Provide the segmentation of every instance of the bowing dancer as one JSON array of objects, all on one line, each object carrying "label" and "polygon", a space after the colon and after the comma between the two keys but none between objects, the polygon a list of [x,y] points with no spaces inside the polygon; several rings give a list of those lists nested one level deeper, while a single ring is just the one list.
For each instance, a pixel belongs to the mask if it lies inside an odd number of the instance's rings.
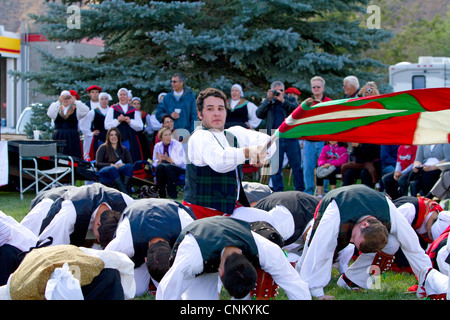
[{"label": "bowing dancer", "polygon": [[116,127],[120,130],[122,137],[122,144],[130,151],[133,162],[134,163],[143,159],[141,149],[137,135],[138,132],[143,130],[143,124],[141,116],[134,107],[128,104],[128,90],[125,88],[121,88],[118,92],[119,103],[111,105],[107,113],[105,119],[105,129],[107,130],[112,127]]},{"label": "bowing dancer", "polygon": [[[231,214],[237,206],[244,205],[249,206],[241,183],[242,175],[241,165],[250,160],[251,165],[262,166],[268,154],[267,147],[270,137],[265,134],[237,126],[224,130],[227,114],[225,93],[212,87],[201,92],[197,98],[197,106],[198,116],[201,121],[201,126],[197,127],[188,142],[188,162],[186,166],[184,199],[183,204],[192,208],[197,218],[218,215]],[[275,148],[275,143],[268,149],[271,153]]]},{"label": "bowing dancer", "polygon": [[300,191],[286,191],[282,192],[275,192],[261,199],[250,208],[242,207],[236,208],[231,217],[249,222],[262,221],[267,222],[277,230],[283,238],[284,242],[283,248],[287,253],[288,257],[291,262],[296,262],[301,255],[307,231],[312,225],[314,213],[316,208],[320,202],[320,198]]},{"label": "bowing dancer", "polygon": [[134,202],[124,210],[123,215],[109,211],[104,213],[100,218],[99,237],[101,246],[106,250],[122,252],[131,258],[135,265],[136,296],[141,296],[149,290],[150,280],[156,286],[169,268],[169,257],[173,246],[182,229],[195,220],[195,216],[190,209],[172,200],[155,198],[153,199],[140,199]]},{"label": "bowing dancer", "polygon": [[36,234],[41,241],[51,237],[53,245],[64,244],[72,244],[78,246],[84,246],[87,238],[98,240],[98,230],[101,212],[108,210],[113,210],[121,213],[133,200],[130,196],[115,189],[107,187],[99,183],[96,183],[70,189],[54,200],[48,199],[44,199],[40,202],[46,205],[36,205],[24,218],[20,223]]},{"label": "bowing dancer", "polygon": [[156,295],[156,300],[198,300],[219,300],[218,285],[219,277],[225,288],[232,297],[239,299],[246,298],[257,283],[257,269],[261,269],[270,274],[274,280],[286,293],[290,300],[311,300],[307,284],[300,278],[278,245],[259,234],[252,231],[249,223],[241,220],[220,216],[216,216],[196,220],[183,229],[175,244],[171,257],[171,267],[159,284]]},{"label": "bowing dancer", "polygon": [[22,261],[21,254],[30,250],[30,248],[35,247],[38,240],[37,236],[28,229],[22,225],[13,218],[0,211],[0,286],[5,285],[11,273],[15,271]]},{"label": "bowing dancer", "polygon": [[54,123],[54,130],[52,136],[52,140],[62,140],[66,141],[66,145],[62,149],[63,154],[79,158],[82,158],[82,146],[79,133],[79,121],[85,117],[89,111],[89,107],[80,101],[75,99],[68,90],[63,90],[60,95],[58,101],[52,103],[47,110],[47,114]]},{"label": "bowing dancer", "polygon": [[382,193],[363,185],[351,185],[338,188],[327,193],[322,200],[314,217],[314,224],[307,239],[307,243],[301,258],[295,267],[301,278],[308,283],[312,295],[321,299],[333,299],[333,297],[324,294],[324,288],[330,280],[334,253],[352,242],[361,254],[356,260],[339,278],[338,285],[349,289],[372,288],[377,278],[392,261],[392,255],[401,247],[419,281],[417,293],[418,298],[447,292],[448,280],[446,276],[433,269],[430,258],[421,247],[417,236],[413,228],[390,200]]},{"label": "bowing dancer", "polygon": [[108,252],[69,245],[58,245],[56,246],[34,248],[26,254],[21,264],[9,278],[7,284],[0,287],[0,300],[122,300],[135,298],[135,285],[133,275],[133,262],[125,255],[118,252]]}]

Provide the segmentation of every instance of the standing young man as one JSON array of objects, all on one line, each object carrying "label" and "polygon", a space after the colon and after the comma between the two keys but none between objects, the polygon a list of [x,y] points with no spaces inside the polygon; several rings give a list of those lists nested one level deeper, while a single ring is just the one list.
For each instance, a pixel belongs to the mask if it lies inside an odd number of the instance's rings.
[{"label": "standing young man", "polygon": [[[224,130],[227,112],[226,107],[226,95],[220,90],[213,88],[208,88],[201,92],[197,99],[197,113],[202,125],[196,128],[188,143],[188,163],[186,167],[186,184],[183,204],[192,208],[197,218],[219,215],[231,214],[237,205],[248,205],[241,183],[241,165],[250,158],[250,163],[256,166],[261,166],[267,155],[267,144],[270,140],[269,136],[265,134],[237,126]],[[274,150],[274,143],[270,149]]]}]

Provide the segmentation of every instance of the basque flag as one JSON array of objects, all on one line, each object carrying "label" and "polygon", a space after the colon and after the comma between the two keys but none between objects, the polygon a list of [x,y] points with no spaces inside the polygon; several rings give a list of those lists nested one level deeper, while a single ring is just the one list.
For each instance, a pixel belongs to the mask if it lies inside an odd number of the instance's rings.
[{"label": "basque flag", "polygon": [[379,144],[384,145],[417,145],[450,143],[450,88],[429,88],[427,89],[418,89],[367,97],[335,100],[312,105],[305,100],[285,120],[276,131],[275,136],[282,138],[294,138],[318,141],[332,141]]}]

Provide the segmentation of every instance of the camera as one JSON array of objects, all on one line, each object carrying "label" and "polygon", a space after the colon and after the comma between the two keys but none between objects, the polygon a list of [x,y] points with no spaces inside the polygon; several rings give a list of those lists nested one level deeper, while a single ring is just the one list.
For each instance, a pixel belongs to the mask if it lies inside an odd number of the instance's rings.
[{"label": "camera", "polygon": [[273,95],[275,96],[279,96],[280,94],[280,92],[276,90],[273,90]]}]

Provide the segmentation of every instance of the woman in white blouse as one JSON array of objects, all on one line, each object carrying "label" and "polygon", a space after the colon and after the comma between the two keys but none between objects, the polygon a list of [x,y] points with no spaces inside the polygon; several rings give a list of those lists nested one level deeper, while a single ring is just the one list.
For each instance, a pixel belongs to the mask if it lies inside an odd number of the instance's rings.
[{"label": "woman in white blouse", "polygon": [[155,169],[156,180],[159,191],[160,198],[166,198],[166,187],[169,198],[176,199],[177,197],[176,183],[180,175],[185,174],[186,162],[186,156],[182,144],[178,141],[172,138],[172,130],[164,126],[158,133],[158,137],[161,141],[155,145],[153,153],[153,166]]}]

